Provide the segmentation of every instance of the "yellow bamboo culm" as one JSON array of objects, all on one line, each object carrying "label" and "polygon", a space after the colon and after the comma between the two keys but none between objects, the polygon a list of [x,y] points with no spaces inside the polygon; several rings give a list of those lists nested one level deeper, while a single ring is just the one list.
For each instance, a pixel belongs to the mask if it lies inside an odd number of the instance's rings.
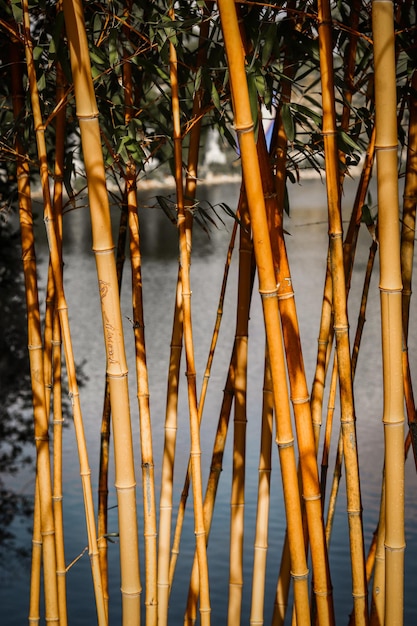
[{"label": "yellow bamboo culm", "polygon": [[308,593],[308,573],[305,551],[297,473],[286,374],[278,305],[278,294],[268,228],[261,178],[254,133],[254,126],[250,106],[241,39],[234,0],[219,0],[220,15],[225,44],[233,99],[235,126],[238,133],[242,162],[242,168],[251,222],[256,263],[259,277],[259,287],[262,303],[270,362],[277,431],[277,441],[280,457],[291,554],[291,567],[294,584],[294,594],[298,625],[310,623],[310,613]]},{"label": "yellow bamboo culm", "polygon": [[141,587],[140,583],[136,501],[136,486],[129,400],[127,370],[116,268],[109,207],[98,117],[98,111],[94,92],[82,4],[79,0],[64,0],[64,13],[68,39],[77,113],[79,121],[84,160],[87,178],[94,250],[96,259],[106,352],[114,440],[115,476],[118,505],[120,548],[121,585],[123,624],[140,624],[140,607]]},{"label": "yellow bamboo culm", "polygon": [[364,545],[358,452],[357,448],[355,411],[353,393],[350,349],[349,342],[346,281],[343,255],[340,182],[336,121],[331,16],[330,4],[328,0],[318,0],[320,68],[323,114],[323,139],[325,154],[326,182],[329,230],[329,249],[334,319],[334,330],[336,341],[337,363],[339,379],[341,414],[341,427],[346,473],[346,489],[351,561],[352,567],[352,591],[356,626],[365,626],[369,623]]},{"label": "yellow bamboo culm", "polygon": [[[211,616],[208,566],[206,544],[206,534],[204,522],[201,465],[200,429],[198,412],[191,307],[191,292],[189,267],[190,255],[188,243],[182,177],[182,146],[179,99],[178,70],[178,64],[175,46],[171,40],[169,50],[170,80],[171,84],[175,174],[176,187],[181,275],[184,342],[187,371],[187,383],[189,407],[190,439],[191,474],[193,490],[194,520],[200,583],[200,614],[202,626],[210,626]],[[170,8],[170,18],[174,19],[174,10]]]},{"label": "yellow bamboo culm", "polygon": [[[44,577],[45,619],[53,621],[58,619],[58,595],[56,573],[55,529],[53,515],[50,457],[48,427],[48,416],[44,383],[44,363],[37,281],[37,275],[33,225],[32,207],[30,194],[29,163],[24,157],[19,140],[16,147],[19,155],[17,173],[23,268],[24,273],[27,313],[29,361],[30,365],[36,453],[36,487],[38,494],[35,498],[35,504],[39,504],[40,526],[42,541],[42,552]],[[26,61],[29,79],[35,128],[37,127],[36,105],[38,98],[35,86],[36,77],[33,59],[33,49],[30,33],[29,10],[27,2],[22,2],[23,11]],[[13,72],[13,80],[18,82],[15,93],[22,93],[21,77]],[[17,118],[21,110],[22,100],[13,101],[15,117]],[[42,165],[42,154],[38,146],[39,161]]]},{"label": "yellow bamboo culm", "polygon": [[404,420],[402,360],[402,289],[400,257],[397,158],[397,135],[395,49],[393,5],[390,0],[374,0],[372,7],[372,21],[374,44],[375,103],[376,117],[376,146],[380,256],[380,286],[384,399],[383,417],[385,444],[385,586],[386,590],[385,605],[385,623],[400,626],[403,622],[404,553],[405,547],[404,524]]}]

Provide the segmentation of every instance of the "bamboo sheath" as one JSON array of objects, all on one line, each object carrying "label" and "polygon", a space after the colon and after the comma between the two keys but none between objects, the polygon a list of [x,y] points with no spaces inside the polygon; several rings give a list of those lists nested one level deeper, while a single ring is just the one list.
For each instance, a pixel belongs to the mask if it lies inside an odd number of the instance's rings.
[{"label": "bamboo sheath", "polygon": [[404,530],[404,427],[402,357],[402,291],[400,257],[397,166],[397,132],[396,99],[395,50],[393,14],[393,4],[388,1],[374,0],[372,7],[372,23],[374,38],[375,98],[376,124],[376,145],[380,258],[380,282],[384,399],[383,417],[385,441],[385,556],[386,560],[385,577],[386,594],[385,601],[385,624],[403,624],[403,576],[405,543]]},{"label": "bamboo sheath", "polygon": [[336,135],[332,49],[331,16],[329,4],[326,0],[318,2],[320,64],[323,108],[323,137],[324,141],[329,222],[330,252],[330,264],[332,283],[332,298],[334,314],[334,327],[339,377],[344,457],[346,469],[347,503],[352,569],[352,590],[356,624],[368,624],[367,592],[363,535],[358,456],[356,441],[356,434],[348,328],[346,289],[343,255],[339,176],[338,167],[338,153]]},{"label": "bamboo sheath", "polygon": [[242,160],[242,166],[253,234],[253,238],[270,360],[277,431],[277,441],[280,454],[285,503],[288,522],[289,540],[292,559],[292,572],[294,580],[294,592],[298,624],[310,623],[307,576],[308,572],[306,563],[295,457],[286,376],[277,298],[277,288],[265,209],[261,179],[257,156],[243,58],[241,41],[235,8],[233,0],[220,0],[219,5],[220,15],[226,50],[233,98],[235,125],[238,134]]},{"label": "bamboo sheath", "polygon": [[[190,448],[196,544],[200,581],[200,613],[202,626],[208,626],[210,622],[210,601],[208,568],[206,546],[206,536],[204,524],[202,486],[200,432],[198,416],[192,323],[191,314],[191,294],[189,264],[189,252],[187,242],[182,180],[182,148],[176,51],[174,45],[170,41],[170,78],[172,94],[172,106],[175,172],[177,199],[182,295],[184,345],[187,368],[187,382],[189,406],[190,428]],[[174,17],[172,9],[169,16]]]},{"label": "bamboo sheath", "polygon": [[110,216],[96,104],[92,80],[82,6],[80,2],[64,1],[64,9],[75,94],[88,186],[93,239],[93,248],[95,253],[102,311],[114,438],[116,484],[118,503],[123,624],[140,623],[140,583],[135,490],[136,483],[135,478],[127,374],[116,269],[113,251]]},{"label": "bamboo sheath", "polygon": [[[45,617],[51,621],[58,620],[58,596],[56,574],[55,532],[52,503],[52,492],[47,411],[44,382],[44,362],[37,280],[36,260],[34,241],[32,207],[30,198],[29,165],[24,157],[21,145],[18,141],[16,147],[18,154],[17,175],[23,268],[25,285],[27,316],[29,360],[30,365],[34,426],[34,433],[36,449],[36,488],[39,498],[35,498],[39,505],[40,524],[44,575]],[[25,47],[28,74],[31,81],[31,96],[34,74],[34,69],[28,17],[28,4],[23,2]],[[18,56],[12,66],[13,93],[22,94],[22,77],[19,71],[20,57],[17,53],[17,49],[13,45],[11,53]],[[13,101],[14,117],[18,118],[23,105],[21,96],[17,96]],[[38,593],[37,589],[31,598],[35,599]],[[33,566],[40,561],[35,557]],[[31,610],[40,611],[32,605]],[[40,618],[38,613],[35,618]]]}]

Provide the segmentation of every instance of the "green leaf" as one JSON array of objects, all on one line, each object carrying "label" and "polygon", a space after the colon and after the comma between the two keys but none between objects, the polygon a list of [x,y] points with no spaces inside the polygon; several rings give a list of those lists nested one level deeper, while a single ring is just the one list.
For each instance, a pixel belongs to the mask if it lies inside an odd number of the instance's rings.
[{"label": "green leaf", "polygon": [[289,104],[283,103],[281,110],[281,116],[284,128],[287,138],[289,142],[293,142],[295,137],[295,128],[293,119],[290,108]]},{"label": "green leaf", "polygon": [[211,87],[211,98],[214,105],[218,111],[222,111],[221,110],[220,98],[214,82],[212,82]]}]

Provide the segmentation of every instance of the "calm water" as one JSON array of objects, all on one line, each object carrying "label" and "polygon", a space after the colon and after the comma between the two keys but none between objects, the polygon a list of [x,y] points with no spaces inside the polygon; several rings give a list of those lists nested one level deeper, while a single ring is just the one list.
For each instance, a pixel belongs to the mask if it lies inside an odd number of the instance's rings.
[{"label": "calm water", "polygon": [[[105,365],[96,274],[87,209],[81,208],[65,217],[65,266],[66,288],[76,360],[83,363],[88,382],[81,390],[81,400],[86,429],[94,489],[97,485],[100,427]],[[165,409],[166,381],[178,258],[175,228],[161,211],[150,207],[155,201],[156,192],[151,191],[141,198],[141,226],[146,335],[151,396],[157,497],[160,489],[160,473]],[[292,213],[285,226],[291,234],[287,241],[309,386],[314,371],[327,245],[327,229],[324,186],[318,181],[307,181],[303,185],[290,188]],[[375,272],[371,285],[369,307],[355,384],[366,543],[368,547],[377,522],[383,453],[378,276]],[[229,217],[226,225],[211,229],[210,238],[196,226],[192,264],[192,300],[198,388],[206,362],[232,225]],[[264,340],[259,299],[255,291],[250,324],[248,410],[245,581],[242,624],[249,623],[252,553],[256,499]],[[227,615],[228,541],[232,431],[225,454],[209,548],[213,624],[225,624]],[[204,481],[207,476],[212,446],[233,339],[235,320],[236,264],[233,260],[221,331],[211,377],[202,430]],[[64,433],[64,510],[67,563],[81,553],[86,544],[85,524],[82,515],[82,497],[73,429],[71,423]],[[338,624],[346,624],[351,608],[349,550],[347,531],[345,489],[342,483],[331,547],[331,564]],[[278,566],[285,527],[278,456],[274,448],[265,624],[270,623]],[[12,626],[25,623],[28,611],[29,561],[0,571],[1,625]],[[406,472],[407,517],[406,588],[406,623],[410,625],[417,614],[416,577],[417,508],[415,496],[415,471],[410,457]],[[95,624],[95,611],[88,557],[84,556],[68,573],[69,624]],[[194,546],[192,507],[189,505],[170,605],[170,624],[182,624]],[[130,374],[133,435],[140,469],[138,415],[134,386],[133,343],[128,265],[124,277],[122,301]],[[183,375],[177,450],[175,506],[182,488],[189,450],[187,403]],[[368,234],[364,231],[360,238],[355,274],[353,278],[350,317],[351,330],[355,331],[359,301],[370,242]],[[118,545],[109,544],[110,574],[110,624],[120,624],[119,569]],[[200,191],[213,204],[224,201],[235,210],[239,192],[239,186],[231,183],[204,188]],[[109,532],[117,532],[117,514],[112,470],[110,495]],[[23,473],[13,479],[17,490],[32,494],[33,473]],[[16,521],[15,530],[21,543],[30,548],[31,537],[25,525]],[[45,239],[39,242],[39,258],[46,259]],[[412,372],[416,364],[416,345],[410,347]],[[344,201],[348,217],[351,195],[348,191]],[[329,468],[329,477],[333,469],[333,453]],[[141,496],[138,492],[138,507],[141,512]],[[45,264],[40,262],[40,269],[44,274]]]}]

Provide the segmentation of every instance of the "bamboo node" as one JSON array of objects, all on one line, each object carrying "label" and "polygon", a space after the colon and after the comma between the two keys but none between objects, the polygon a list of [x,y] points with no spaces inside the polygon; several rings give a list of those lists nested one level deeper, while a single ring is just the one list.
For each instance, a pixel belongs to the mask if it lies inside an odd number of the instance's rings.
[{"label": "bamboo node", "polygon": [[259,289],[259,293],[262,299],[277,297],[278,293],[278,285],[276,288],[271,290],[267,290]]},{"label": "bamboo node", "polygon": [[278,448],[285,448],[292,447],[294,444],[294,438],[291,438],[293,439],[287,441],[281,442],[277,442]]},{"label": "bamboo node", "polygon": [[335,136],[337,135],[337,131],[335,130],[322,130],[321,133],[324,136]]},{"label": "bamboo node", "polygon": [[342,237],[342,232],[329,232],[329,236],[331,240],[341,239]]},{"label": "bamboo node", "polygon": [[89,467],[88,469],[80,471],[80,475],[81,477],[84,476],[90,476],[91,474],[91,470]]},{"label": "bamboo node", "polygon": [[123,491],[134,490],[136,487],[136,482],[131,483],[133,484],[127,485],[120,485],[119,483],[115,482],[115,487],[117,491]]},{"label": "bamboo node", "polygon": [[308,502],[312,501],[316,501],[321,499],[321,495],[322,494],[319,493],[315,494],[307,496],[304,493],[303,496],[304,501]]},{"label": "bamboo node", "polygon": [[316,596],[323,597],[329,597],[332,595],[332,591],[331,589],[329,590],[320,591],[315,588],[313,588],[314,593]]},{"label": "bamboo node", "polygon": [[47,435],[43,435],[39,436],[35,436],[34,439],[35,442],[42,441],[49,441],[49,436]]},{"label": "bamboo node", "polygon": [[[92,247],[94,254],[98,255],[103,254],[107,254],[114,251],[115,246],[110,246],[112,247],[104,248],[100,249]],[[106,293],[102,294],[105,295],[107,293],[109,286],[110,285],[106,284]],[[100,285],[101,289],[103,286],[104,285]]]},{"label": "bamboo node", "polygon": [[264,194],[264,200],[273,199],[277,197],[277,193],[275,192],[270,192],[272,193],[268,193]]},{"label": "bamboo node", "polygon": [[402,293],[402,288],[396,288],[398,289],[392,288],[392,289],[381,287],[383,286],[379,285],[379,289],[381,293],[387,293],[388,295],[393,294],[393,295],[395,294]]},{"label": "bamboo node", "polygon": [[393,546],[387,545],[385,542],[384,545],[385,549],[390,552],[403,552],[406,546],[406,545],[405,541],[402,545],[398,546]]},{"label": "bamboo node", "polygon": [[28,344],[28,350],[37,350],[42,349],[42,345],[41,344],[39,345]]},{"label": "bamboo node", "polygon": [[140,591],[128,591],[124,590],[121,586],[121,591],[122,595],[134,598],[134,597],[138,597],[142,594],[141,593]]},{"label": "bamboo node", "polygon": [[337,325],[339,326],[334,325],[334,330],[335,334],[339,334],[344,333],[349,330],[349,326],[348,324],[344,324],[342,325]]},{"label": "bamboo node", "polygon": [[279,300],[282,300],[294,298],[294,293],[293,291],[282,294],[279,294],[278,297]]},{"label": "bamboo node", "polygon": [[254,125],[252,121],[251,123],[242,125],[243,126],[238,127],[234,124],[234,129],[238,136],[242,134],[249,133],[254,131]]},{"label": "bamboo node", "polygon": [[304,573],[300,574],[295,574],[294,572],[290,571],[292,577],[294,581],[299,581],[308,579],[309,571],[307,568]]},{"label": "bamboo node", "polygon": [[291,400],[293,404],[303,404],[309,402],[310,399],[309,396],[305,396],[307,397],[303,397],[297,398],[291,397]]}]

